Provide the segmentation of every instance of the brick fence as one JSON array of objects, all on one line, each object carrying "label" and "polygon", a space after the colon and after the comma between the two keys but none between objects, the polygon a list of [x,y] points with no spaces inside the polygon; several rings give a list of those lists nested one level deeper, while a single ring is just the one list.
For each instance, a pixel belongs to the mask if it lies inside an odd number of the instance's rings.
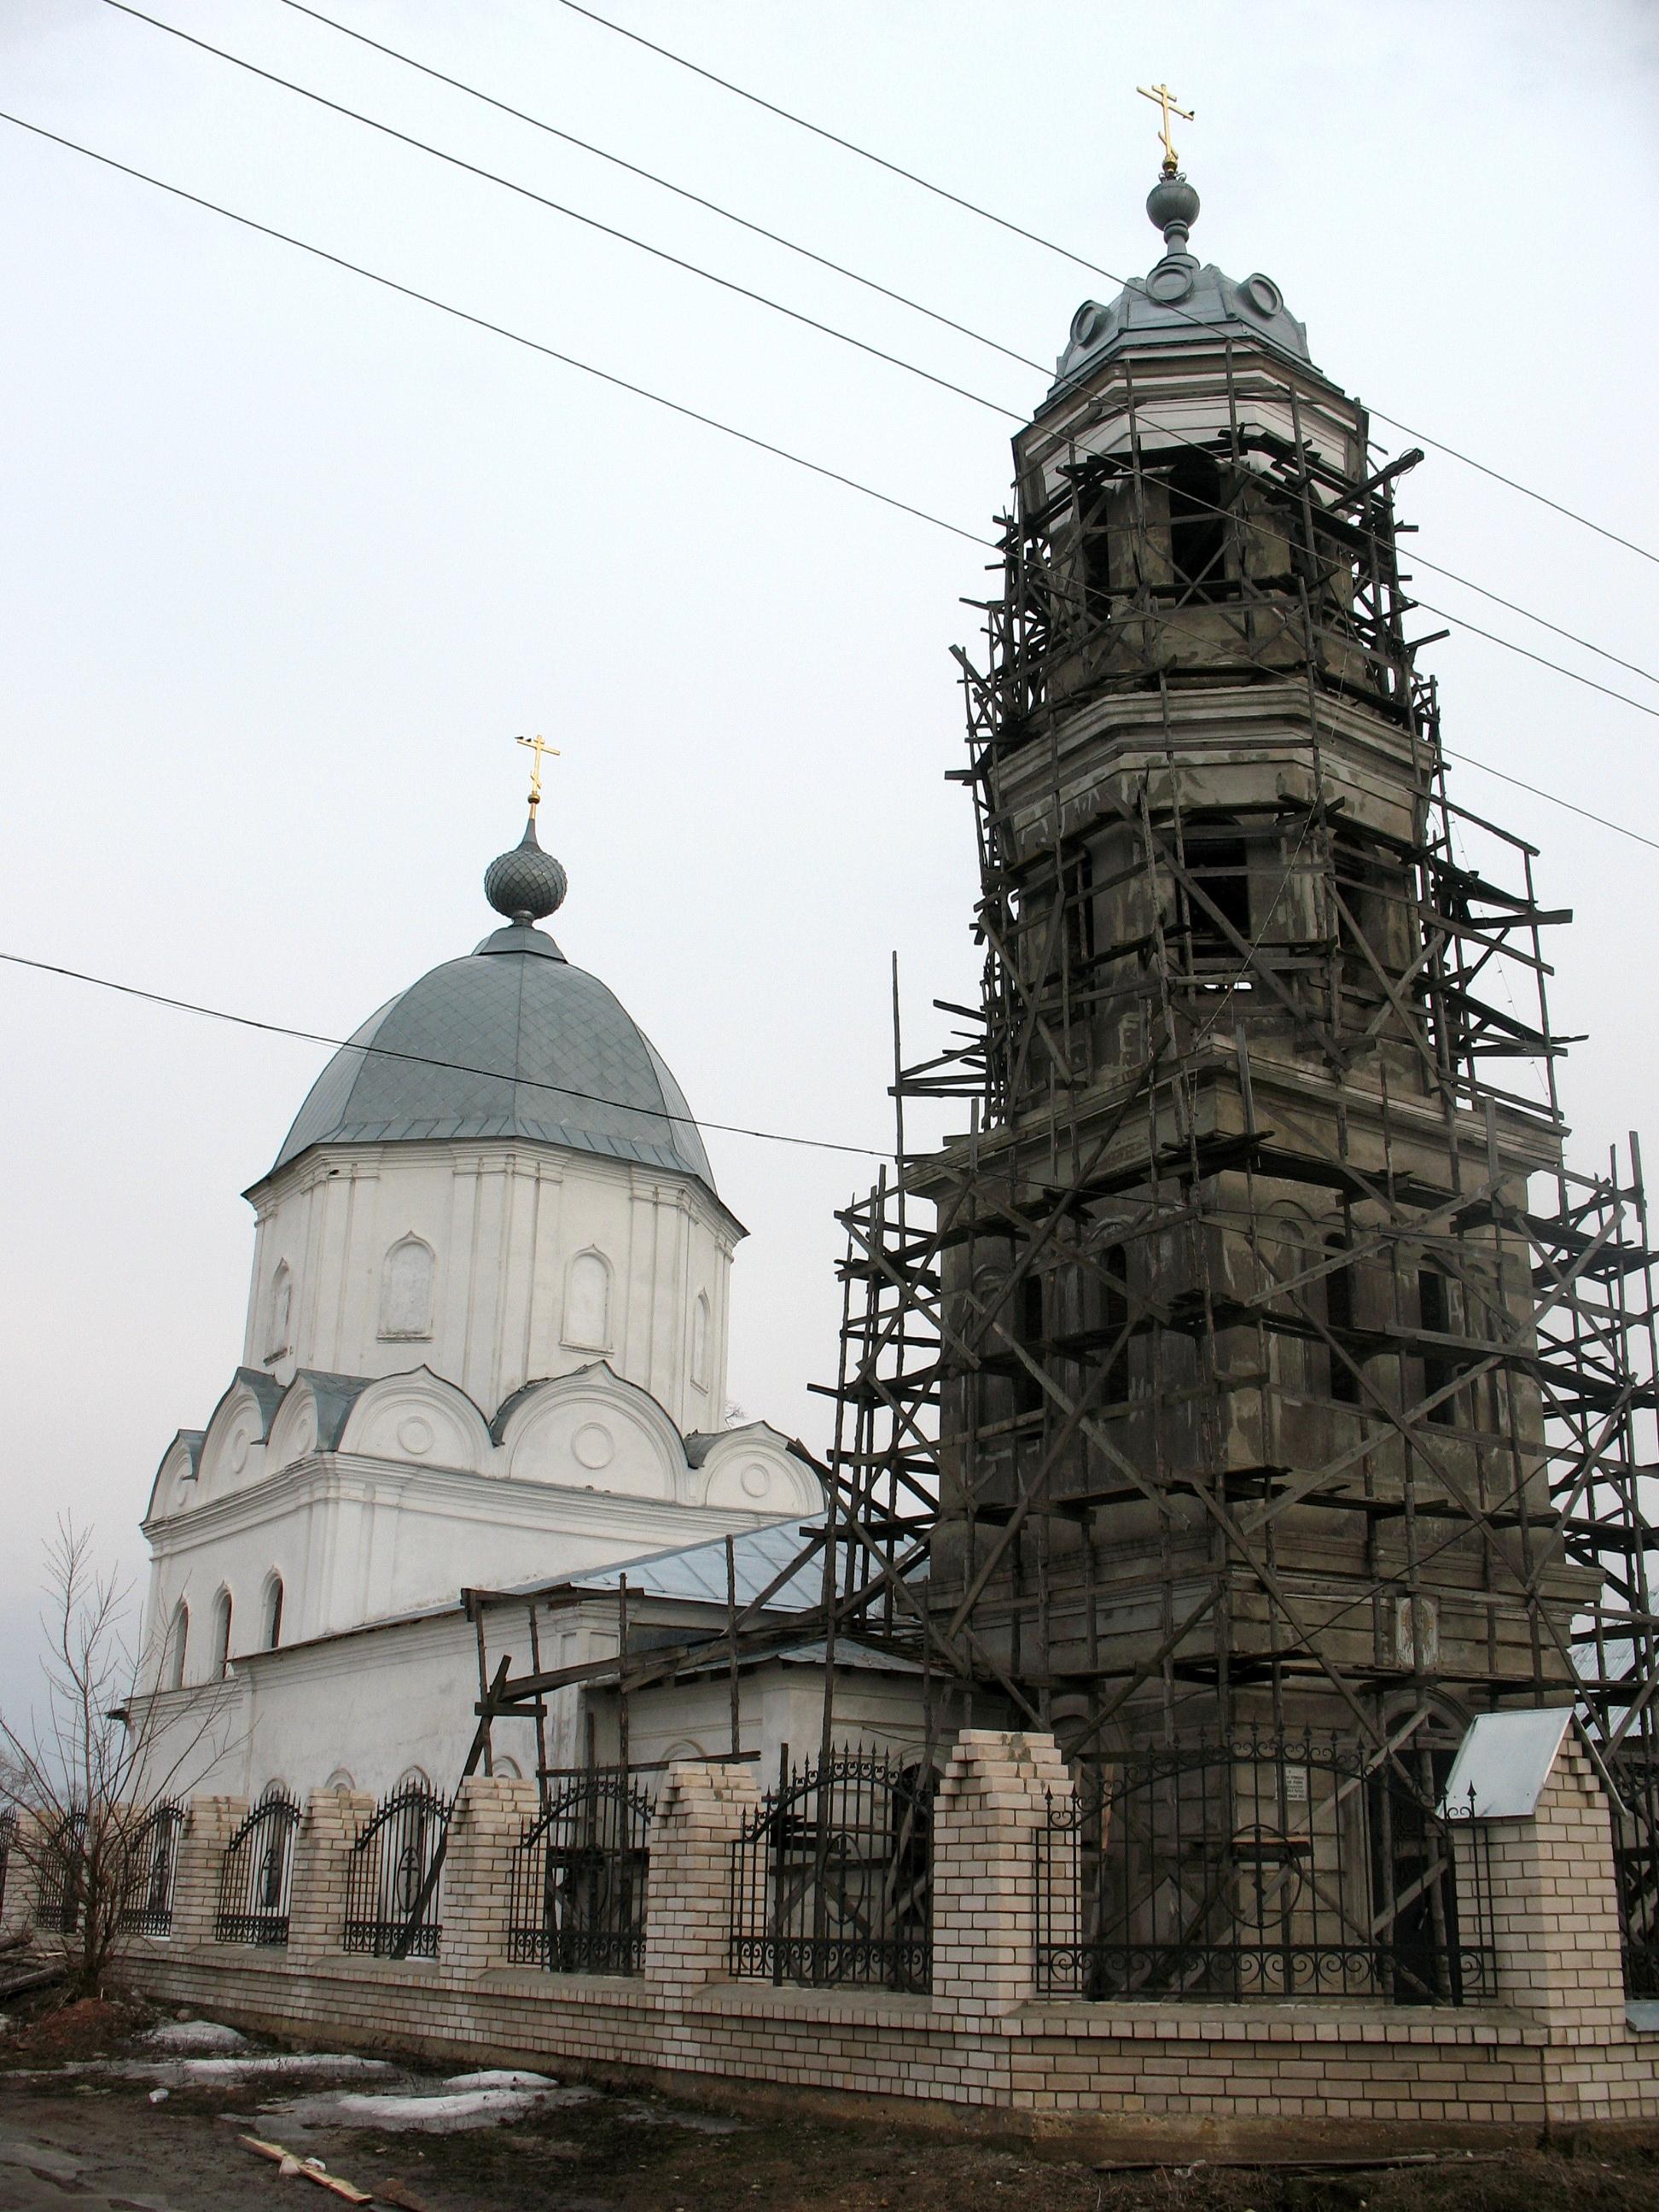
[{"label": "brick fence", "polygon": [[534,1784],[475,1778],[463,1785],[450,1829],[441,1945],[435,1959],[393,1962],[343,1954],[344,1860],[368,1800],[313,1794],[296,1838],[290,1940],[284,1952],[216,1943],[214,1917],[219,1857],[246,1805],[223,1798],[195,1800],[181,1843],[171,1936],[135,1943],[133,1977],[157,1998],[289,2038],[403,2050],[438,2062],[544,2067],[742,2100],[766,2093],[894,2104],[901,2118],[1072,2136],[1103,2148],[1184,2155],[1304,2148],[1338,2135],[1345,2151],[1659,2124],[1659,2036],[1638,2036],[1626,2021],[1607,1809],[1582,1752],[1564,1748],[1531,1819],[1488,1826],[1498,1986],[1495,2003],[1447,2009],[1355,2002],[1086,2002],[1041,1996],[1035,1976],[1034,1842],[1050,1800],[1071,1787],[1051,1738],[975,1730],[958,1737],[939,1790],[933,1850],[933,1986],[931,1995],[789,1987],[729,1978],[727,1929],[732,1844],[757,1796],[747,1767],[687,1765],[669,1770],[653,1824],[644,1972],[636,1978],[552,1973],[505,1963],[511,1859]]}]

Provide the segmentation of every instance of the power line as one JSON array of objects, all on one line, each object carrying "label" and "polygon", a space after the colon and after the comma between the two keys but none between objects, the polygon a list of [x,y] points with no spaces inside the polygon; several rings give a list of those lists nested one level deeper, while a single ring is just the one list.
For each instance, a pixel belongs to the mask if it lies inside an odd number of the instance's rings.
[{"label": "power line", "polygon": [[879,1148],[702,1119],[613,1097],[493,1068],[332,1036],[184,1000],[71,968],[0,950],[0,962],[239,1027],[384,1059],[465,1073],[652,1118],[678,1127],[708,1130],[810,1149],[887,1160],[894,1155]]},{"label": "power line", "polygon": [[1439,748],[1446,757],[1462,763],[1656,851],[1659,851],[1659,842],[1625,824],[1595,812],[1542,787],[1522,780],[1479,758],[1443,744]]},{"label": "power line", "polygon": [[463,93],[496,111],[653,185],[744,230],[1041,374],[1049,374],[1048,366],[943,313],[659,174],[492,94],[298,0],[282,0],[282,4],[429,78]]},{"label": "power line", "polygon": [[550,346],[159,178],[9,112],[0,110],[0,120],[166,193],[394,292],[576,370],[878,502],[974,544],[996,550],[996,541],[830,467]]},{"label": "power line", "polygon": [[436,146],[211,43],[121,0],[106,0],[106,4],[271,84],[288,90],[342,117],[677,268],[1013,421],[1024,420],[1018,411],[819,319],[507,178]]},{"label": "power line", "polygon": [[[570,10],[741,99],[971,214],[1121,287],[1127,281],[1105,267],[851,140],[750,91],[575,0],[560,0]],[[1650,562],[1659,564],[1659,555],[1457,448],[1374,408],[1372,416],[1484,475]]]},{"label": "power line", "polygon": [[[33,135],[308,255],[585,374],[795,465],[975,544],[1000,550],[998,542],[946,520],[885,492],[520,333],[156,177],[3,110],[0,119]],[[1575,672],[1516,647],[1524,656],[1601,692],[1607,689]],[[1656,711],[1619,693],[1607,694],[1647,714]],[[1553,801],[1577,813],[1585,811],[1564,800]],[[1480,631],[1499,645],[1510,642]],[[1429,609],[1455,623],[1462,619]],[[1539,795],[1554,800],[1554,795],[1540,790]]]},{"label": "power line", "polygon": [[[105,0],[114,10],[165,33],[274,86],[288,90],[336,114],[562,216],[735,294],[974,403],[1018,424],[1027,418],[1018,410],[942,377],[912,361],[869,344],[838,326],[805,314],[766,295],[569,207],[501,174],[476,164],[217,46],[124,0]],[[1422,555],[1413,555],[1419,564],[1592,653],[1657,684],[1659,675],[1648,670]],[[1430,607],[1428,611],[1474,630],[1475,634],[1551,667],[1559,666],[1473,623],[1467,623],[1443,609]],[[1160,426],[1169,436],[1199,451],[1208,450],[1198,441],[1170,426]],[[285,3],[337,29],[343,27],[296,0],[285,0]],[[451,77],[441,80],[495,106],[500,103]],[[377,40],[364,40],[378,51],[404,60],[395,50]],[[1593,685],[1610,697],[1625,701],[1626,696],[1605,686]],[[1224,510],[1194,497],[1194,503],[1218,514]],[[1370,544],[1378,544],[1374,532],[1361,531],[1359,534]],[[1263,525],[1264,534],[1274,534]]]}]

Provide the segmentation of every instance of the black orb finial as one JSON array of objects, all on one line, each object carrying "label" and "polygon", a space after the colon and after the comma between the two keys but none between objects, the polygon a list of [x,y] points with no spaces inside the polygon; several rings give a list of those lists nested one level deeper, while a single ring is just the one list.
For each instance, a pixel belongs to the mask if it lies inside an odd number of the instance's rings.
[{"label": "black orb finial", "polygon": [[529,926],[554,914],[563,902],[568,889],[568,877],[562,864],[539,848],[533,811],[520,845],[493,860],[484,876],[485,896],[492,907],[514,924]]},{"label": "black orb finial", "polygon": [[1200,205],[1199,194],[1181,173],[1170,173],[1167,168],[1147,197],[1146,210],[1150,222],[1164,234],[1166,254],[1183,253],[1187,251],[1190,228],[1198,217]]}]

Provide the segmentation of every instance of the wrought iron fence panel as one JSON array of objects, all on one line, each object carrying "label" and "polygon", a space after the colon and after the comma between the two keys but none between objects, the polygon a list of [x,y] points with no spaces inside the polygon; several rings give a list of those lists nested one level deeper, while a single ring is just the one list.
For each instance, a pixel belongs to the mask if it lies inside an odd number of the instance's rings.
[{"label": "wrought iron fence panel", "polygon": [[1645,1745],[1627,1741],[1612,1763],[1623,1812],[1614,1819],[1614,1863],[1619,1903],[1625,1988],[1627,1997],[1650,2000],[1659,1996],[1659,1773]]},{"label": "wrought iron fence panel", "polygon": [[266,1796],[251,1811],[228,1844],[222,1862],[215,1933],[216,1942],[275,1948],[285,1947],[289,1940],[294,1841],[301,1812],[298,1803],[280,1793]]},{"label": "wrought iron fence panel", "polygon": [[125,1843],[126,1868],[118,1922],[123,1929],[155,1936],[170,1934],[179,1842],[184,1822],[184,1809],[177,1801],[162,1801],[151,1808]]},{"label": "wrought iron fence panel", "polygon": [[928,1770],[904,1764],[894,1754],[839,1752],[824,1762],[781,1765],[779,1783],[747,1820],[732,1849],[730,1960],[733,1975],[817,1985],[852,1984],[925,1992],[931,1984],[932,1829],[935,1776]]},{"label": "wrought iron fence panel", "polygon": [[0,1911],[3,1911],[9,1875],[16,1843],[17,1827],[17,1815],[14,1808],[7,1807],[0,1809]]},{"label": "wrought iron fence panel", "polygon": [[1364,1996],[1403,2004],[1462,2004],[1494,1994],[1485,1829],[1471,1823],[1459,1858],[1451,1823],[1436,1808],[1434,1782],[1334,1739],[1284,1739],[1249,1732],[1172,1751],[1132,1752],[1113,1764],[1084,1767],[1071,1802],[1054,1803],[1036,1842],[1037,1979],[1043,1992],[1099,1999],[1270,1999]]},{"label": "wrought iron fence panel", "polygon": [[83,1808],[74,1808],[58,1817],[40,1849],[37,1874],[36,1923],[42,1930],[64,1935],[73,1934],[79,1928],[85,1901],[87,1815]]},{"label": "wrought iron fence panel", "polygon": [[537,1819],[523,1822],[511,1878],[507,1955],[513,1963],[537,1965],[551,1972],[634,1975],[642,1972],[650,1830],[656,1806],[651,1794],[621,1767],[596,1767],[548,1776],[549,1802]]},{"label": "wrought iron fence panel", "polygon": [[401,1784],[380,1805],[358,1836],[349,1863],[343,1948],[346,1952],[429,1958],[436,1955],[441,1940],[440,1879],[428,1880],[439,1869],[454,1801],[437,1795],[424,1781]]}]

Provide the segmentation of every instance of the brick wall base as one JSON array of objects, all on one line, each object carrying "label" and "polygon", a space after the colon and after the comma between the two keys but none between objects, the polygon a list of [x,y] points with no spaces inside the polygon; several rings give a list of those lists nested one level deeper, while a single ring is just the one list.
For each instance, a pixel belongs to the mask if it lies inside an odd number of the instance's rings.
[{"label": "brick wall base", "polygon": [[173,1938],[136,1946],[134,1978],[156,1997],[292,2039],[397,2050],[459,2069],[510,2063],[602,2079],[652,2080],[676,2092],[741,2102],[763,2096],[846,2100],[917,2122],[1068,2136],[1105,2150],[1182,2157],[1457,2145],[1609,2130],[1659,2131],[1659,2036],[1637,2037],[1626,2025],[1607,1811],[1582,1753],[1564,1752],[1532,1815],[1460,1841],[1471,1899],[1477,1871],[1490,1899],[1498,2002],[1485,2008],[1419,2009],[1336,2001],[1304,2003],[1091,2003],[1042,1996],[1035,1981],[1034,1850],[1070,1784],[1049,1737],[965,1730],[956,1741],[939,1790],[934,1843],[933,1995],[911,1996],[732,1981],[728,1938],[731,1847],[759,1800],[746,1766],[677,1765],[665,1778],[653,1834],[643,1974],[637,1979],[555,1975],[507,1964],[506,1927],[514,1853],[536,1800],[528,1783],[472,1778],[456,1808],[442,1892],[443,1940],[436,1959],[398,1963],[347,1955],[339,1948],[348,1857],[369,1802],[313,1793],[296,1842],[289,1948],[269,1953],[213,1942],[218,1863],[243,1806],[229,1800],[197,1800],[181,1846]]},{"label": "brick wall base", "polygon": [[1345,2005],[1134,2006],[1034,2002],[969,2026],[928,1998],[721,1983],[670,1995],[638,1982],[498,1967],[463,1979],[438,1960],[403,1965],[347,1957],[297,1971],[276,1957],[215,1944],[187,1950],[159,1942],[141,1945],[133,1976],[154,1997],[286,2039],[403,2052],[441,2064],[528,2066],[571,2077],[653,2083],[674,2093],[741,2105],[769,2096],[895,2103],[891,2116],[908,2123],[1066,2138],[1093,2149],[1176,2155],[1287,2154],[1338,2138],[1346,2151],[1537,2140],[1547,2133],[1659,2132],[1659,2038],[1576,2041],[1500,2009],[1425,2014]]}]

